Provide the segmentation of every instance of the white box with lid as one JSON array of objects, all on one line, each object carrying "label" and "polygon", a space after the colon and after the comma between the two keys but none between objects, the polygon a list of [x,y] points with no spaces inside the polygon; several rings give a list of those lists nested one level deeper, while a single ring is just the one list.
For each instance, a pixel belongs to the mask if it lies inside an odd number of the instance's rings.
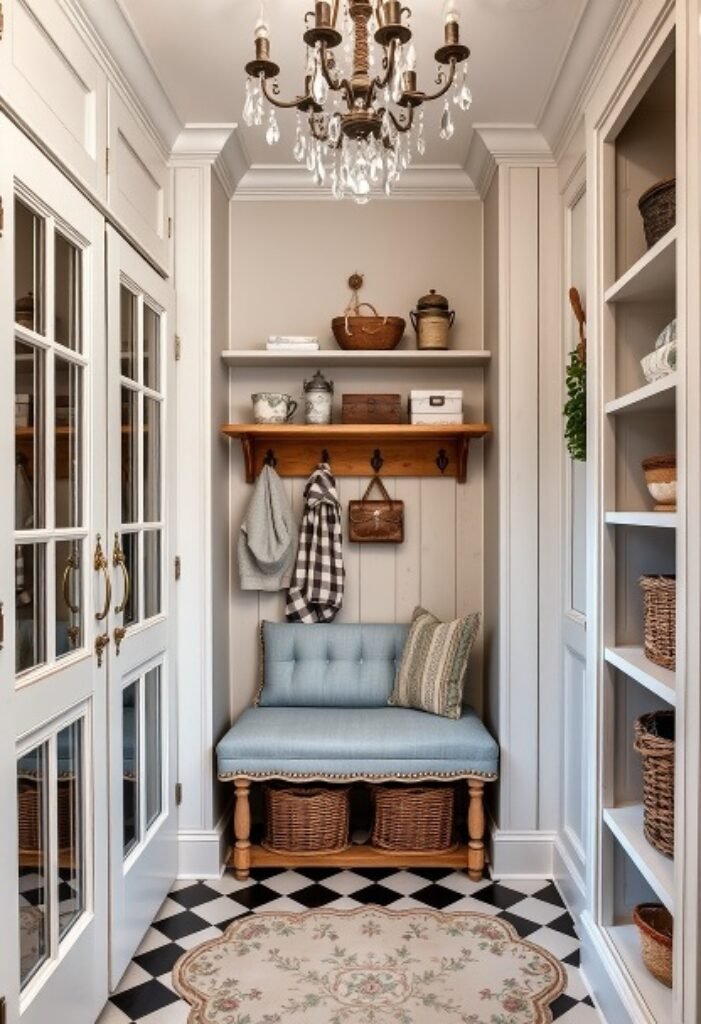
[{"label": "white box with lid", "polygon": [[460,424],[464,422],[463,411],[463,390],[441,390],[412,390],[410,394],[409,411],[411,424],[418,425]]}]

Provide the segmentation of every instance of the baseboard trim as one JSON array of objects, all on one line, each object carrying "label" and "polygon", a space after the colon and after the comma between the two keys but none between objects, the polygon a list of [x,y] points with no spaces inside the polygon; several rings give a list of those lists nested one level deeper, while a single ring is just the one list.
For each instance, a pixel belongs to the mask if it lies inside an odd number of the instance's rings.
[{"label": "baseboard trim", "polygon": [[581,916],[579,921],[581,945],[581,970],[587,985],[592,993],[602,1017],[607,1021],[614,1021],[618,1024],[654,1024],[654,1019],[644,1004],[636,999],[610,948],[606,937],[595,924],[589,912],[585,911]]},{"label": "baseboard trim", "polygon": [[497,879],[520,878],[530,877],[547,879],[553,877],[553,853],[556,833],[547,831],[509,831],[493,828],[491,836],[491,875]]},{"label": "baseboard trim", "polygon": [[556,835],[553,848],[553,875],[569,911],[578,923],[586,907],[586,885],[561,837]]},{"label": "baseboard trim", "polygon": [[181,830],[178,834],[178,879],[213,879],[220,878],[227,865],[230,850],[229,827],[231,812],[227,810],[213,830]]}]

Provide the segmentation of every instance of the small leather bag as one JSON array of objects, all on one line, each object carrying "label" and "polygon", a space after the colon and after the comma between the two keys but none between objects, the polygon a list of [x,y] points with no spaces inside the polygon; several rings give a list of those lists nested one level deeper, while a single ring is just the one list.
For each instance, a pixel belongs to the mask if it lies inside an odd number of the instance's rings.
[{"label": "small leather bag", "polygon": [[[402,543],[404,539],[404,502],[391,499],[380,477],[376,475],[371,481],[362,499],[349,502],[349,538],[350,542],[369,543]],[[383,500],[368,500],[369,495],[375,485],[382,491]]]}]

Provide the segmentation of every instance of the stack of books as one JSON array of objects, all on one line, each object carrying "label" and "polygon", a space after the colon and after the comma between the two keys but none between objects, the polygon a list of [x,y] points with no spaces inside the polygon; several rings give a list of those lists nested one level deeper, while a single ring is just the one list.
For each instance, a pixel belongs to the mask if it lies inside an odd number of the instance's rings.
[{"label": "stack of books", "polygon": [[270,336],[266,345],[267,351],[306,352],[318,351],[320,347],[318,338],[305,336]]}]

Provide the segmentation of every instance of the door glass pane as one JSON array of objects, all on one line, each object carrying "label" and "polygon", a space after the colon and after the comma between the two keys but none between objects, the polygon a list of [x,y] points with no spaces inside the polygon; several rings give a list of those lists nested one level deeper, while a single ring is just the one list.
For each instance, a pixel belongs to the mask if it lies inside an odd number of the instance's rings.
[{"label": "door glass pane", "polygon": [[78,720],[60,731],[57,737],[57,773],[58,783],[57,806],[58,850],[59,861],[57,882],[59,922],[59,939],[63,938],[85,909],[84,880],[84,851],[82,809],[83,805],[82,724]]},{"label": "door glass pane", "polygon": [[136,522],[138,518],[138,470],[137,459],[138,401],[136,392],[123,386],[121,392],[122,426],[121,486],[122,490],[122,522],[127,523]]},{"label": "door glass pane", "polygon": [[161,518],[161,475],[160,471],[161,457],[161,402],[150,398],[144,398],[144,425],[143,429],[144,439],[144,522],[158,522]]},{"label": "door glass pane", "polygon": [[137,367],[136,357],[138,332],[138,298],[125,285],[120,286],[120,359],[122,376],[135,380]]},{"label": "door glass pane", "polygon": [[44,303],[44,220],[35,214],[20,200],[15,199],[15,319],[17,323],[41,334],[45,334],[43,321]]},{"label": "door glass pane", "polygon": [[82,579],[81,541],[58,541],[56,545],[56,657],[60,658],[83,646]]},{"label": "door glass pane", "polygon": [[123,773],[123,851],[125,858],[139,842],[139,813],[138,770],[138,680],[123,689],[123,751],[122,755]]},{"label": "door glass pane", "polygon": [[82,254],[80,250],[56,231],[55,238],[55,278],[54,283],[55,305],[55,341],[79,352],[82,346],[81,337],[82,279],[81,281]]},{"label": "door glass pane", "polygon": [[20,971],[21,986],[25,986],[37,969],[48,958],[49,942],[48,855],[48,804],[47,745],[43,744],[19,758],[17,769],[19,892],[19,930],[21,962]]},{"label": "door glass pane", "polygon": [[125,564],[129,576],[130,584],[129,597],[123,615],[123,624],[126,628],[138,620],[139,579],[138,574],[138,533],[122,534],[121,545],[124,554]]},{"label": "door glass pane", "polygon": [[161,316],[148,306],[144,304],[143,321],[143,383],[148,387],[156,391],[160,390],[160,346]]},{"label": "door glass pane", "polygon": [[162,610],[161,593],[161,531],[145,531],[143,535],[144,579],[144,620],[159,614]]},{"label": "door glass pane", "polygon": [[161,669],[159,665],[145,675],[145,757],[146,824],[149,828],[162,811],[162,771],[161,748]]},{"label": "door glass pane", "polygon": [[46,659],[46,544],[21,544],[15,546],[16,627],[16,672],[21,673],[44,663]]},{"label": "door glass pane", "polygon": [[16,443],[15,466],[16,475],[15,502],[15,528],[20,531],[44,527],[44,431],[43,398],[44,357],[42,352],[18,341],[15,345],[15,435]]},{"label": "door glass pane", "polygon": [[83,369],[57,356],[55,362],[55,521],[58,528],[82,526],[82,391]]}]

